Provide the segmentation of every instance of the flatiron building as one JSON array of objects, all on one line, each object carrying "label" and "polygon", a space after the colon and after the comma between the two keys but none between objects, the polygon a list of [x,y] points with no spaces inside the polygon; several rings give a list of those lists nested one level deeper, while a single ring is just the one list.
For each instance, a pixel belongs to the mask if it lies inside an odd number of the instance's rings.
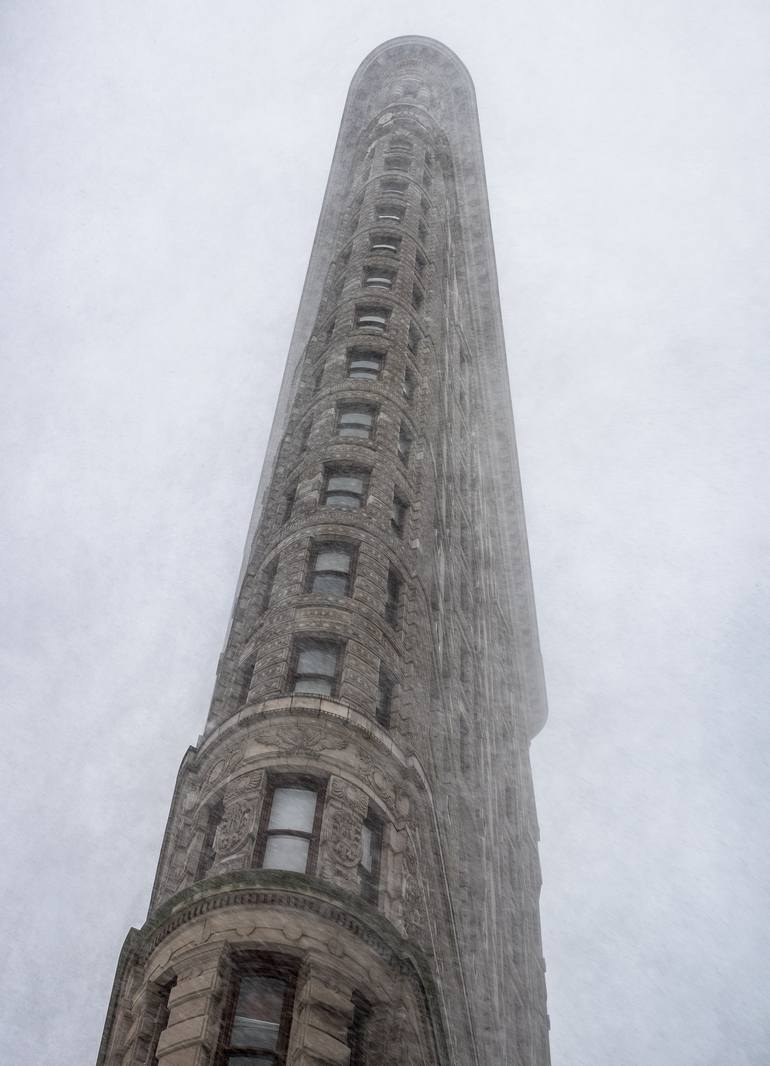
[{"label": "flatiron building", "polygon": [[383,44],[364,60],[350,87],[307,275],[231,618],[204,733],[181,762],[146,923],[129,933],[119,960],[98,1066],[502,1066],[546,1066],[549,1060],[544,967],[540,937],[538,836],[528,749],[546,710],[479,130],[472,79],[454,54],[430,38],[404,37]]}]

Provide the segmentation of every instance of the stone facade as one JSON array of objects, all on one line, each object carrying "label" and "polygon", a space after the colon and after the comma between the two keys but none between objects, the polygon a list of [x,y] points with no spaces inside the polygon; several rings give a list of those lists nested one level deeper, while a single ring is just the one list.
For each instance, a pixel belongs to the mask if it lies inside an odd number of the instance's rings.
[{"label": "stone facade", "polygon": [[361,65],[350,90],[308,274],[233,613],[204,735],[180,768],[147,922],[129,935],[120,960],[99,1057],[99,1066],[263,1064],[547,1066],[549,1059],[538,907],[540,880],[528,745],[546,716],[473,84],[455,56],[433,40],[403,37],[380,47]]}]

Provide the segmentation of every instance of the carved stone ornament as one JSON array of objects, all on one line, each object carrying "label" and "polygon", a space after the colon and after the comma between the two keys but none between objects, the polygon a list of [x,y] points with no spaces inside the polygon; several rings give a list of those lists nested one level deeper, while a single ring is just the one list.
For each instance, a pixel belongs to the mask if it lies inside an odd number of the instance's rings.
[{"label": "carved stone ornament", "polygon": [[346,741],[340,738],[327,726],[321,727],[293,723],[282,726],[261,730],[255,735],[261,743],[273,745],[279,752],[291,755],[300,754],[318,755],[324,751],[344,749],[347,745]]},{"label": "carved stone ornament", "polygon": [[254,823],[255,803],[239,800],[227,807],[225,811],[217,833],[215,847],[217,857],[233,854],[238,851],[246,841]]},{"label": "carved stone ornament", "polygon": [[357,868],[362,856],[362,824],[368,810],[368,798],[362,790],[334,776],[328,788],[321,838],[321,877],[352,887],[357,887]]}]

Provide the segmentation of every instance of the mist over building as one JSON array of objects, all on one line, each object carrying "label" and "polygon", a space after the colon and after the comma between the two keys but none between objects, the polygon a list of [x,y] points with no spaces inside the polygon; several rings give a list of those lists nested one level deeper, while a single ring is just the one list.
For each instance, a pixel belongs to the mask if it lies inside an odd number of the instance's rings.
[{"label": "mist over building", "polygon": [[182,761],[146,924],[130,932],[120,956],[98,1066],[152,1063],[174,1066],[270,1064],[545,1066],[549,1060],[544,968],[540,938],[538,837],[528,745],[545,720],[545,702],[478,121],[472,81],[455,55],[435,41],[412,36],[383,43],[359,67],[349,93],[300,307],[228,633],[204,732]]}]

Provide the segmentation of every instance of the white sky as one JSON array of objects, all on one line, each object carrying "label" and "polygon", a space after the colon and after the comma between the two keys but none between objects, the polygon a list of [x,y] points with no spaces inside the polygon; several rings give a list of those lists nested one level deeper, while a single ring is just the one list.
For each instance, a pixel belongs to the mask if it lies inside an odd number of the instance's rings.
[{"label": "white sky", "polygon": [[70,0],[67,4],[6,2],[0,12],[3,256],[0,314],[6,381],[0,394],[6,575],[2,632],[5,792],[0,1023],[7,1061],[74,1066],[94,1060],[122,937],[143,920],[178,763],[203,726],[270,423],[347,88],[358,62],[383,39],[409,32],[435,36],[459,54],[476,80],[550,707],[550,721],[533,746],[544,877],[542,908],[554,1066],[764,1066],[770,1058],[768,890],[768,688],[769,239],[770,11],[766,3],[671,0],[452,4],[397,0],[384,4]]}]

